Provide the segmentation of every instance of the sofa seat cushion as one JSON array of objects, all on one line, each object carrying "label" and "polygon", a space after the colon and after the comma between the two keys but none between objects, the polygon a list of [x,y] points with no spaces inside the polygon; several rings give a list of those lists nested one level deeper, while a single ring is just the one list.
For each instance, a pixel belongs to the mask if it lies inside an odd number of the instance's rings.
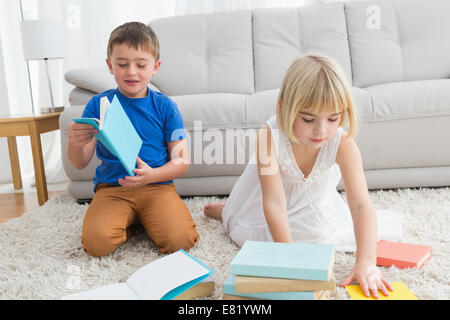
[{"label": "sofa seat cushion", "polygon": [[[372,115],[362,119],[359,133],[356,139],[360,147],[365,169],[413,168],[439,166],[447,166],[450,161],[450,148],[446,147],[450,145],[450,79],[432,80],[391,83],[369,87],[364,90],[369,93],[372,104]],[[438,157],[436,150],[440,150]]]},{"label": "sofa seat cushion", "polygon": [[450,79],[441,79],[439,80],[432,80],[403,82],[389,83],[365,88],[369,93],[371,97],[373,105],[373,120],[387,119],[392,119],[431,116],[437,116],[440,114],[450,115]]},{"label": "sofa seat cushion", "polygon": [[198,94],[174,96],[170,97],[177,105],[183,118],[184,124],[187,131],[211,129],[223,129],[235,127],[246,127],[245,110],[245,99],[246,95],[227,93],[211,93],[209,94]]}]

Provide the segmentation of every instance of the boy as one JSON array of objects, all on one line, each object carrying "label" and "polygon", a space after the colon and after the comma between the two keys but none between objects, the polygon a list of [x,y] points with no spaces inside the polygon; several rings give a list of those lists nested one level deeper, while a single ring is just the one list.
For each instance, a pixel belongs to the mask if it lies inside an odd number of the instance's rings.
[{"label": "boy", "polygon": [[95,150],[101,163],[97,168],[93,181],[95,195],[85,215],[81,239],[84,250],[89,254],[95,256],[105,256],[112,252],[127,240],[127,228],[135,222],[140,221],[149,236],[157,246],[160,253],[171,253],[182,248],[186,250],[192,247],[198,242],[199,237],[189,210],[176,192],[173,180],[186,172],[189,167],[183,120],[175,103],[163,94],[152,91],[148,86],[152,76],[156,74],[160,65],[158,40],[151,28],[142,23],[130,22],[117,27],[111,34],[108,44],[106,62],[111,73],[114,77],[118,87],[96,95],[86,105],[82,117],[99,118],[100,99],[105,96],[110,100],[116,95],[143,142],[137,161],[134,177],[128,176],[120,161],[93,137],[97,132],[91,125],[71,123],[68,128],[68,140],[67,155],[74,168],[81,169],[87,166]]}]

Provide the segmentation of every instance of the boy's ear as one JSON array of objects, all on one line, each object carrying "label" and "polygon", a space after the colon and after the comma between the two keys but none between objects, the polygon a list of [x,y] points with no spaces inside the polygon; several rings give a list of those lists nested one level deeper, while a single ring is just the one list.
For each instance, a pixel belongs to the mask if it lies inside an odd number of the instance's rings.
[{"label": "boy's ear", "polygon": [[108,68],[111,74],[113,74],[112,66],[111,62],[109,58],[107,58],[106,61]]},{"label": "boy's ear", "polygon": [[155,62],[154,68],[152,72],[152,76],[156,75],[159,68],[161,64],[161,60],[159,60]]}]

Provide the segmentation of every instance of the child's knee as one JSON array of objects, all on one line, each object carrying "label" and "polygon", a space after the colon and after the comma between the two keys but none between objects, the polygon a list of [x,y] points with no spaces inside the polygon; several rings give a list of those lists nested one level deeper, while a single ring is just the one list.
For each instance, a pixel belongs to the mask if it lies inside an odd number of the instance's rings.
[{"label": "child's knee", "polygon": [[126,241],[126,231],[121,232],[119,229],[117,232],[103,228],[92,230],[84,230],[81,239],[82,245],[86,253],[93,256],[100,257],[105,256],[111,253],[115,250],[122,244]]},{"label": "child's knee", "polygon": [[200,237],[195,228],[196,227],[186,228],[183,230],[177,230],[176,232],[172,232],[165,235],[164,239],[163,239],[157,243],[158,249],[160,253],[172,253],[177,251],[181,249],[186,250],[191,248],[198,242]]}]

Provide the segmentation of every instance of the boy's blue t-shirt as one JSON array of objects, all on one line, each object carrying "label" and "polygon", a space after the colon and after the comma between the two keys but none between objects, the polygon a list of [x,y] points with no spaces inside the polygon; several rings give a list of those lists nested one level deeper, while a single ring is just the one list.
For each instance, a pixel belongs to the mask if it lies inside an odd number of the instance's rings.
[{"label": "boy's blue t-shirt", "polygon": [[[115,94],[122,105],[125,112],[129,118],[143,142],[142,146],[139,153],[139,157],[152,168],[158,168],[170,161],[167,142],[185,139],[184,123],[176,104],[170,98],[163,94],[153,91],[148,87],[148,95],[144,98],[129,98],[121,94],[118,89],[112,89],[96,95],[92,97],[86,106],[82,115],[83,118],[100,118],[100,98],[106,96],[111,103]],[[128,175],[125,169],[118,158],[109,152],[102,143],[98,142],[96,146],[96,155],[102,162],[96,169],[95,175],[93,179],[94,183],[94,191],[100,182],[118,185],[118,179],[123,178]],[[168,184],[174,182],[172,181],[157,182],[160,184]]]}]

